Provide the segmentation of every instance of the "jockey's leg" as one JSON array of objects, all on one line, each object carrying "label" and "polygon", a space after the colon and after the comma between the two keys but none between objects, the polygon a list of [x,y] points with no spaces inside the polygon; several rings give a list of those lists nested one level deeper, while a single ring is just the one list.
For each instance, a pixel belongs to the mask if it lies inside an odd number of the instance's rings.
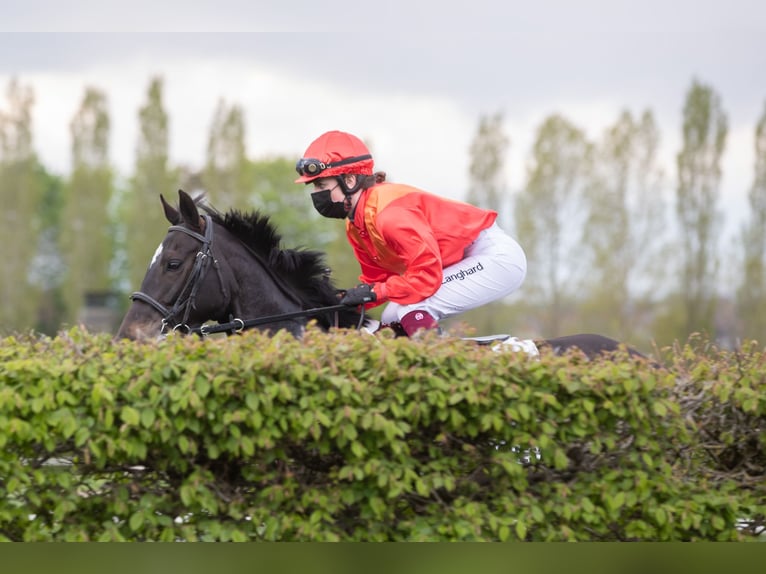
[{"label": "jockey's leg", "polygon": [[441,287],[432,295],[416,303],[405,305],[390,302],[381,315],[382,324],[401,324],[405,331],[410,330],[414,332],[422,328],[435,328],[441,319],[452,316],[502,298],[518,289],[526,275],[526,258],[522,249],[516,241],[501,230],[496,224],[482,232],[476,240],[466,249],[463,260],[444,269]]}]

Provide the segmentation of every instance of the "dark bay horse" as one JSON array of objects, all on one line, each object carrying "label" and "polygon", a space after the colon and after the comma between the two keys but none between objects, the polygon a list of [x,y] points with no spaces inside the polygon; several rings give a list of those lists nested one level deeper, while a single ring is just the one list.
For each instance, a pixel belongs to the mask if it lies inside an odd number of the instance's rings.
[{"label": "dark bay horse", "polygon": [[[245,214],[235,210],[222,214],[211,207],[198,204],[191,196],[179,189],[179,207],[175,208],[160,197],[166,217],[171,224],[166,236],[154,254],[139,291],[130,295],[133,301],[118,330],[117,337],[136,339],[155,338],[174,329],[189,333],[233,332],[253,326],[272,331],[285,329],[299,337],[308,320],[314,317],[321,328],[360,328],[363,318],[355,309],[338,305],[337,290],[330,280],[322,253],[315,251],[282,249],[280,236],[267,217],[257,212]],[[637,351],[624,347],[616,340],[598,334],[578,334],[534,341],[536,348],[549,348],[558,355],[575,347],[591,358],[623,348],[633,355],[641,355]],[[475,337],[478,344],[495,344],[507,336]],[[221,329],[204,324],[211,321],[219,322]]]},{"label": "dark bay horse", "polygon": [[[179,189],[179,209],[173,207],[160,197],[166,217],[171,224],[166,236],[153,256],[139,291],[130,295],[133,301],[118,330],[117,337],[136,339],[155,338],[172,330],[205,333],[203,324],[209,321],[232,324],[231,331],[246,327],[244,319],[268,316],[277,316],[257,327],[273,331],[285,329],[299,337],[307,321],[313,317],[324,330],[333,327],[360,327],[361,315],[355,309],[338,305],[337,290],[331,282],[322,252],[306,250],[282,249],[280,236],[267,217],[258,213],[243,214],[237,211],[221,214],[211,207],[202,206],[202,215],[194,198]],[[326,309],[318,314],[305,311]]]}]

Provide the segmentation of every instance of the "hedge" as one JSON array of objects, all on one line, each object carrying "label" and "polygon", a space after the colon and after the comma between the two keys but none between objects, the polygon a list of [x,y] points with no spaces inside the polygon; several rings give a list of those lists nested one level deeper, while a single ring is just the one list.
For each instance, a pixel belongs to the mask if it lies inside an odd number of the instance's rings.
[{"label": "hedge", "polygon": [[170,337],[160,343],[134,343],[72,329],[53,338],[20,335],[0,340],[0,539],[10,541],[659,541],[758,539],[766,523],[766,358],[753,342],[735,354],[687,345],[674,350],[661,370],[622,353],[611,360],[589,361],[577,353],[561,358],[545,352],[539,361],[453,339],[428,336],[416,341],[338,331],[326,334],[311,326],[301,341],[281,333],[271,338],[255,331],[231,338]]}]

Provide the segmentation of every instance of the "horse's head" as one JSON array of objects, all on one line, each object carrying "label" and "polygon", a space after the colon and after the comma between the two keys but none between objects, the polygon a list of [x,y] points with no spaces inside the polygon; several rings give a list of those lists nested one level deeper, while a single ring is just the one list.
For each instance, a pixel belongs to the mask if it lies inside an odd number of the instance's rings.
[{"label": "horse's head", "polygon": [[165,215],[171,225],[165,238],[154,253],[139,291],[130,296],[133,302],[118,331],[117,337],[136,339],[153,338],[173,330],[187,331],[209,319],[218,319],[226,310],[228,296],[221,271],[213,254],[213,223],[209,216],[201,216],[195,200],[185,192],[179,189],[179,209],[174,208],[160,195]]}]

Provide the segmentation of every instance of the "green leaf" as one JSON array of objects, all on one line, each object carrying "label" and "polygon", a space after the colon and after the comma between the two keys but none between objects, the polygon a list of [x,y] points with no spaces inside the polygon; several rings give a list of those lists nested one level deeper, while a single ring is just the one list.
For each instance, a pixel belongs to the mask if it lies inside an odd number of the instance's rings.
[{"label": "green leaf", "polygon": [[198,377],[195,382],[195,387],[198,395],[203,398],[206,397],[210,390],[210,384],[208,380]]},{"label": "green leaf", "polygon": [[742,406],[742,410],[745,412],[756,412],[758,404],[758,401],[754,398],[748,398],[743,401]]},{"label": "green leaf", "polygon": [[141,410],[141,424],[146,428],[150,428],[153,424],[155,420],[156,415],[153,409],[146,408]]},{"label": "green leaf", "polygon": [[255,393],[247,393],[245,397],[245,402],[248,408],[254,411],[258,410],[260,403],[259,396]]},{"label": "green leaf", "polygon": [[424,481],[420,479],[415,481],[415,485],[416,491],[419,495],[423,497],[427,497],[430,495],[430,491],[428,487]]},{"label": "green leaf", "polygon": [[451,394],[448,400],[448,404],[453,405],[454,405],[462,401],[464,397],[462,393],[454,393],[452,394]]},{"label": "green leaf", "polygon": [[531,412],[530,408],[525,404],[523,403],[519,405],[518,409],[521,419],[527,421],[525,420],[529,420],[531,417]]},{"label": "green leaf", "polygon": [[130,517],[129,521],[129,525],[132,531],[137,531],[143,526],[144,520],[144,515],[142,510],[138,510]]},{"label": "green leaf", "polygon": [[725,521],[721,516],[715,515],[711,517],[711,523],[714,528],[718,531],[724,530],[724,529],[726,525]]},{"label": "green leaf", "polygon": [[315,416],[318,421],[321,425],[325,427],[329,427],[332,426],[331,422],[328,416],[322,411],[318,411]]},{"label": "green leaf", "polygon": [[138,412],[135,408],[128,406],[124,406],[121,412],[121,417],[124,422],[132,426],[137,426],[140,420],[140,416]]},{"label": "green leaf", "polygon": [[84,445],[90,437],[90,430],[86,427],[80,427],[76,432],[74,438],[75,446],[80,447]]},{"label": "green leaf", "polygon": [[242,451],[245,456],[253,456],[255,452],[255,447],[253,442],[248,436],[243,436],[240,440]]},{"label": "green leaf", "polygon": [[519,520],[516,524],[515,530],[518,537],[522,541],[526,539],[527,532],[527,528],[524,522]]},{"label": "green leaf", "polygon": [[194,499],[194,492],[192,488],[188,485],[181,485],[179,492],[181,500],[185,507],[191,507]]},{"label": "green leaf", "polygon": [[554,467],[559,470],[563,470],[567,468],[569,464],[568,458],[566,454],[561,448],[555,450],[554,455]]},{"label": "green leaf", "polygon": [[386,506],[384,500],[378,497],[372,497],[369,502],[371,508],[376,517],[381,517],[385,514]]},{"label": "green leaf", "polygon": [[355,440],[358,436],[358,432],[354,426],[350,424],[344,424],[343,427],[343,436],[350,441]]},{"label": "green leaf", "polygon": [[358,458],[363,458],[367,451],[361,443],[357,441],[353,441],[351,444],[351,450],[354,455]]}]

